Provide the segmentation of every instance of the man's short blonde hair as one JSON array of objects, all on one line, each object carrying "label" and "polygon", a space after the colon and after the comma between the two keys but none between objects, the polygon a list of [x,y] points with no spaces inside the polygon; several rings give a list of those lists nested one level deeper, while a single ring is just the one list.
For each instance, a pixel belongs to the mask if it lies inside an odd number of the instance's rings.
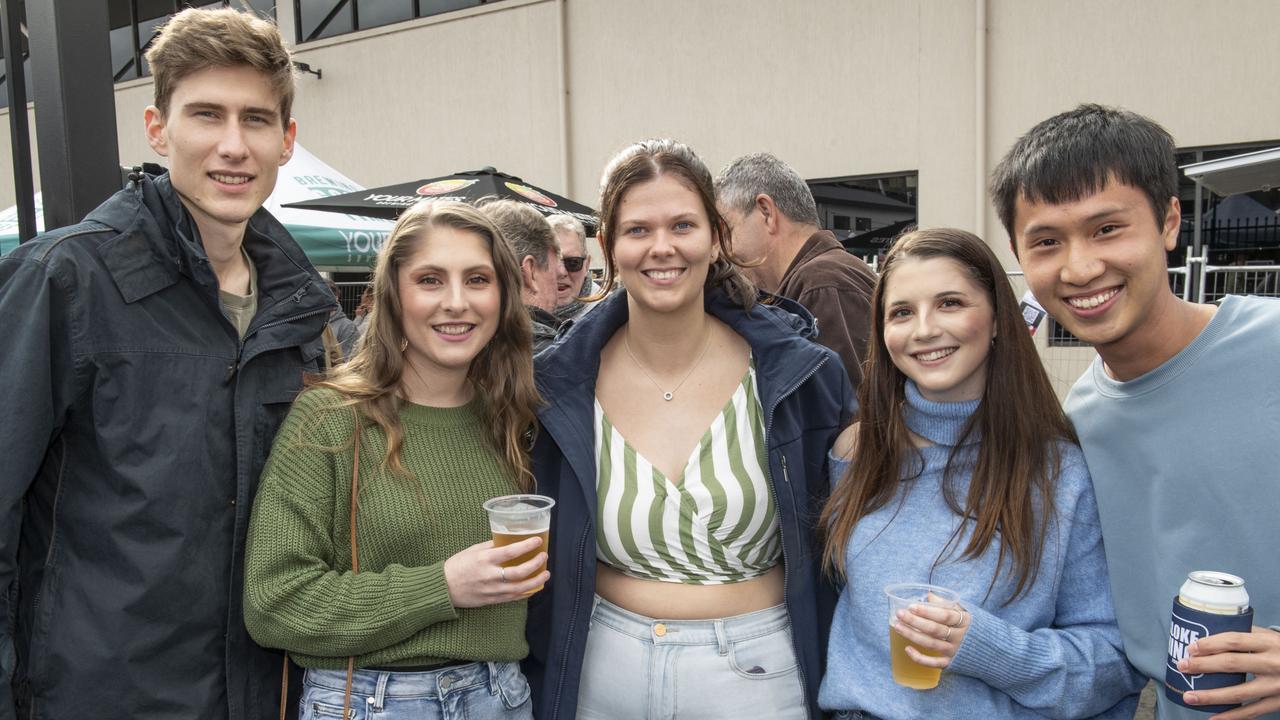
[{"label": "man's short blonde hair", "polygon": [[278,98],[282,125],[288,127],[295,90],[295,74],[290,53],[286,47],[276,25],[247,12],[227,7],[214,9],[189,8],[173,16],[163,27],[145,56],[154,78],[155,104],[163,116],[168,116],[170,102],[177,86],[185,77],[211,67],[233,67],[247,65],[264,74]]}]

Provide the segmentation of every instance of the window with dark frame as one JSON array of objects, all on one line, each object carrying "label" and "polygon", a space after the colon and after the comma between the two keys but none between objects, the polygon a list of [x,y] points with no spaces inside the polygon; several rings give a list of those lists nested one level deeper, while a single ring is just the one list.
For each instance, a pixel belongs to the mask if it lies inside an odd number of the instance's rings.
[{"label": "window with dark frame", "polygon": [[295,15],[295,38],[299,44],[413,19],[432,16],[493,3],[501,0],[293,0]]},{"label": "window with dark frame", "polygon": [[[172,15],[188,7],[207,7],[230,6],[240,8],[244,5],[240,1],[222,0],[214,2],[198,2],[190,0],[109,0],[108,15],[112,73],[115,83],[151,76],[144,55],[159,30]],[[276,22],[275,0],[248,0],[249,5],[258,16]]]}]

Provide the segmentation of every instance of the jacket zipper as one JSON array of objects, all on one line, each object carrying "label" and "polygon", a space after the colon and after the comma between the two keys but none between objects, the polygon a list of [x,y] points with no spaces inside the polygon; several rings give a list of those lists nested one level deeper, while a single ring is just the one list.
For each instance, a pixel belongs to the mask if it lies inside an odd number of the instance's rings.
[{"label": "jacket zipper", "polygon": [[[797,661],[797,670],[801,680],[805,717],[809,718],[808,695],[808,687],[803,665],[794,634],[794,623],[788,600],[788,565],[784,540],[782,544],[784,568],[783,582],[784,598],[784,607],[792,633],[790,638]],[[824,355],[803,378],[779,395],[768,411],[765,430],[765,442],[767,448],[772,426],[774,413],[777,407],[783,400],[811,378],[822,366],[829,359]],[[780,456],[784,484],[790,487],[785,451]],[[770,476],[769,486],[774,498],[775,508],[779,507],[778,492]],[[771,473],[766,462],[766,473]],[[780,524],[780,532],[785,531]]]},{"label": "jacket zipper", "polygon": [[[254,333],[256,334],[268,328],[297,321],[315,315],[328,313],[331,308],[322,308],[270,322],[255,329]],[[229,368],[224,383],[230,383],[242,365],[242,357],[244,344],[241,340],[237,354],[237,359]],[[288,345],[264,348],[259,354],[290,346]]]},{"label": "jacket zipper", "polygon": [[[581,573],[579,572],[576,579],[574,602],[565,644],[565,652],[562,652],[562,660],[552,714],[552,718],[559,718],[560,701],[563,693],[569,655],[567,651],[571,646],[574,633],[575,623],[580,604]],[[584,559],[586,542],[588,538],[590,526],[584,525],[582,536],[578,543],[577,568],[581,569]]]}]

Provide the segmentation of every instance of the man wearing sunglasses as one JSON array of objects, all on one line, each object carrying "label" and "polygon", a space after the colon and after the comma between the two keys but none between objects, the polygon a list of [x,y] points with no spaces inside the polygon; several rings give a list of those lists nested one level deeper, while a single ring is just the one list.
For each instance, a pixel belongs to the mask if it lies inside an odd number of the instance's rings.
[{"label": "man wearing sunglasses", "polygon": [[593,296],[600,288],[594,281],[589,271],[589,257],[586,251],[585,228],[580,221],[569,215],[557,214],[547,218],[553,229],[560,248],[562,261],[568,276],[558,279],[555,315],[562,320],[577,320],[595,305],[595,301],[583,301],[578,298]]}]

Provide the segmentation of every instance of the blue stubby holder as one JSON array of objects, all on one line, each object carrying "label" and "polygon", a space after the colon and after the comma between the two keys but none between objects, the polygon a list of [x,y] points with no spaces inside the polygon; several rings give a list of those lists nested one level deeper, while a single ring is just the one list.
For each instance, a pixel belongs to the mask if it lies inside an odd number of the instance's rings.
[{"label": "blue stubby holder", "polygon": [[1226,632],[1250,632],[1252,628],[1253,610],[1250,606],[1243,614],[1225,615],[1205,612],[1184,606],[1174,597],[1168,641],[1168,653],[1166,663],[1165,694],[1168,699],[1181,706],[1205,712],[1224,712],[1241,706],[1237,704],[1204,706],[1184,704],[1182,697],[1185,692],[1218,689],[1243,683],[1246,678],[1245,673],[1217,673],[1186,675],[1177,670],[1177,662],[1186,656],[1186,647],[1196,640],[1211,635]]}]

